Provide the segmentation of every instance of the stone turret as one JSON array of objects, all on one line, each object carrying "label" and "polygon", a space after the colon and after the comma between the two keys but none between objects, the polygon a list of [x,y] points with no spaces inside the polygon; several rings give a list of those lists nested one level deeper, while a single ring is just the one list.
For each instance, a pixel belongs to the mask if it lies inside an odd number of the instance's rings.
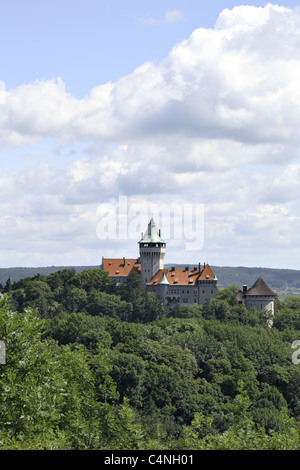
[{"label": "stone turret", "polygon": [[259,277],[252,287],[248,290],[247,286],[243,286],[243,291],[239,291],[236,296],[237,300],[241,303],[244,303],[247,309],[254,307],[258,310],[266,310],[274,314],[275,312],[275,301],[276,293],[269,288],[269,287],[261,277]]},{"label": "stone turret", "polygon": [[151,218],[146,231],[142,236],[139,242],[139,249],[141,268],[141,276],[144,284],[146,285],[149,280],[161,269],[164,269],[164,258],[166,251],[166,241],[162,238],[160,230],[157,227],[153,218]]}]

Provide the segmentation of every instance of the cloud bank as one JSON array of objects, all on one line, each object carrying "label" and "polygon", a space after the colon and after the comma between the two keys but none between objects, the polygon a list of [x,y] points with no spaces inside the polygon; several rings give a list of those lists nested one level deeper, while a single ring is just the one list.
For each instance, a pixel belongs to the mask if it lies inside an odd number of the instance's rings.
[{"label": "cloud bank", "polygon": [[[146,63],[116,82],[99,85],[82,99],[75,99],[61,78],[25,84],[11,90],[2,89],[0,109],[0,138],[3,156],[6,148],[27,145],[37,146],[42,142],[51,141],[60,149],[73,149],[75,157],[57,169],[46,156],[42,164],[9,172],[0,176],[0,185],[2,212],[1,225],[6,244],[2,251],[2,259],[17,259],[21,262],[32,259],[45,264],[52,258],[54,265],[60,261],[68,264],[73,255],[74,264],[97,264],[105,250],[127,250],[137,250],[136,246],[97,244],[95,207],[106,201],[114,201],[121,195],[150,204],[173,201],[205,204],[205,244],[201,253],[185,253],[177,244],[173,251],[170,242],[169,261],[191,262],[206,259],[212,264],[297,267],[300,261],[299,238],[299,190],[300,168],[299,156],[300,88],[300,11],[269,4],[262,8],[243,6],[221,12],[214,29],[198,28],[184,41],[176,45],[160,64]],[[22,252],[21,243],[25,238],[27,242]],[[81,156],[74,151],[80,144]]]}]

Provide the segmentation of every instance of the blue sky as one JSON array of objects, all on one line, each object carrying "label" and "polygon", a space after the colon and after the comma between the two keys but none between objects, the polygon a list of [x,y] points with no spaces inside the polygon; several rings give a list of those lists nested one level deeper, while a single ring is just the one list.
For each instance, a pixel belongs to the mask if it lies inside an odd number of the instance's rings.
[{"label": "blue sky", "polygon": [[[175,1],[163,0],[54,0],[50,2],[37,0],[12,0],[1,4],[0,30],[2,73],[2,77],[8,89],[39,79],[48,79],[62,77],[71,93],[78,97],[84,96],[95,86],[110,81],[115,81],[131,72],[137,67],[147,61],[158,63],[165,58],[176,43],[188,38],[192,31],[199,27],[213,28],[221,10],[245,4],[261,7],[268,3],[263,1],[216,1],[210,2],[199,0]],[[289,0],[278,3],[290,7],[298,6],[299,0]],[[172,18],[165,14],[176,11],[181,14]]]},{"label": "blue sky", "polygon": [[[34,0],[13,0],[1,4],[0,35],[2,47],[2,79],[9,88],[38,79],[62,76],[71,92],[79,96],[89,93],[91,88],[107,81],[115,81],[146,61],[160,61],[165,57],[176,42],[184,39],[198,26],[212,27],[221,9],[234,6],[237,2],[191,2],[147,1],[55,0],[49,2]],[[175,9],[182,12],[186,20],[170,23],[163,22],[166,11]],[[156,19],[158,24],[147,23],[151,18]],[[260,5],[260,1],[252,4]]]},{"label": "blue sky", "polygon": [[0,266],[98,265],[102,256],[137,256],[137,245],[135,240],[99,240],[97,233],[97,209],[105,204],[117,205],[120,196],[128,196],[128,204],[140,204],[150,209],[151,204],[203,204],[205,208],[204,230],[206,242],[198,251],[186,250],[184,240],[169,240],[166,262],[196,263],[205,261],[215,265],[283,267],[296,269],[300,266],[299,141],[300,20],[299,1],[259,2],[173,0],[147,1],[55,0],[51,2],[12,0],[1,4],[0,29],[1,52],[0,85],[0,221],[1,232]]}]

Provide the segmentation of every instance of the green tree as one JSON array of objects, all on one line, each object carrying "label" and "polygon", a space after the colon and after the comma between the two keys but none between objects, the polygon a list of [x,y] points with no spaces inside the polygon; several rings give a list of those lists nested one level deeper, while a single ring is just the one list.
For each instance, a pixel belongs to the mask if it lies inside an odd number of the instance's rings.
[{"label": "green tree", "polygon": [[131,310],[129,305],[124,301],[122,301],[119,295],[110,294],[93,289],[89,293],[87,298],[86,307],[87,312],[92,315],[108,316],[114,318],[123,320],[127,320],[130,314],[129,313]]},{"label": "green tree", "polygon": [[0,373],[1,377],[0,384],[0,442],[3,448],[57,448],[64,440],[64,435],[58,426],[60,417],[59,413],[62,397],[60,391],[64,384],[55,350],[51,343],[41,341],[44,322],[31,310],[27,310],[22,313],[13,312],[8,298],[3,296],[0,300],[0,337],[5,344],[6,350],[6,364],[0,366]]},{"label": "green tree", "polygon": [[217,299],[220,300],[226,300],[230,306],[234,306],[238,304],[236,297],[237,292],[241,289],[240,288],[238,285],[234,284],[232,286],[225,288],[217,292]]},{"label": "green tree", "polygon": [[110,359],[112,367],[111,374],[112,378],[117,385],[117,389],[121,399],[127,398],[136,406],[140,406],[143,393],[142,387],[145,369],[145,362],[138,356],[134,354],[115,351],[110,354]]},{"label": "green tree", "polygon": [[67,311],[75,313],[86,310],[87,298],[87,294],[85,290],[81,288],[75,287],[72,286],[69,292],[67,299],[68,300],[63,303],[66,307]]},{"label": "green tree", "polygon": [[3,291],[5,293],[10,293],[12,289],[13,284],[12,283],[11,278],[9,277],[6,282],[4,286]]},{"label": "green tree", "polygon": [[216,319],[221,321],[225,321],[230,317],[231,313],[230,306],[227,300],[221,299],[212,299],[204,303],[202,312],[203,318],[210,319]]},{"label": "green tree", "polygon": [[210,417],[206,417],[200,413],[196,413],[191,425],[186,427],[183,432],[180,442],[180,448],[184,449],[199,450],[298,450],[300,447],[299,432],[299,426],[293,419],[288,417],[286,408],[283,408],[280,413],[279,419],[281,423],[281,428],[279,432],[271,430],[268,434],[263,426],[257,427],[252,416],[252,403],[246,391],[241,388],[239,393],[232,402],[233,422],[229,429],[222,433],[216,433],[213,429],[213,421]]},{"label": "green tree", "polygon": [[107,330],[107,322],[105,319],[98,317],[94,317],[81,312],[69,314],[65,312],[47,320],[45,327],[45,336],[53,338],[62,345],[73,344],[75,343],[84,345],[89,349],[97,350],[99,344],[106,348],[110,348],[112,342],[112,338]]},{"label": "green tree", "polygon": [[65,269],[63,270],[57,271],[51,274],[47,278],[47,282],[53,294],[54,300],[62,304],[66,301],[71,288],[71,284],[75,277],[75,269]]},{"label": "green tree", "polygon": [[96,290],[110,294],[116,293],[116,287],[114,282],[107,272],[100,269],[95,269],[91,270],[83,270],[82,272],[78,273],[74,276],[73,283],[76,287],[84,288],[89,294],[92,290]]},{"label": "green tree", "polygon": [[48,284],[43,279],[35,278],[28,282],[24,290],[25,301],[23,301],[23,307],[27,306],[38,309],[42,317],[46,318],[48,313],[48,306],[52,296],[51,289]]}]

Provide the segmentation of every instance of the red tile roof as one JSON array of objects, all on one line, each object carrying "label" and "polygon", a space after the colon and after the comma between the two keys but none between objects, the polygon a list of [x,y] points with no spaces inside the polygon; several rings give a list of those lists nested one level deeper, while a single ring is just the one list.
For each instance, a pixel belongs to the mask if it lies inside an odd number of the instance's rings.
[{"label": "red tile roof", "polygon": [[118,259],[109,259],[103,258],[103,270],[108,272],[109,275],[113,277],[127,277],[133,271],[141,272],[141,265],[138,263],[139,259],[128,259],[124,258]]},{"label": "red tile roof", "polygon": [[213,280],[215,279],[215,275],[212,270],[208,263],[207,263],[201,273],[200,280]]},{"label": "red tile roof", "polygon": [[162,269],[157,272],[147,284],[148,285],[158,285],[162,280],[164,273],[170,285],[183,285],[192,286],[196,285],[198,280],[214,280],[215,276],[212,270],[207,263],[204,268],[199,271],[199,267],[191,269]]}]

